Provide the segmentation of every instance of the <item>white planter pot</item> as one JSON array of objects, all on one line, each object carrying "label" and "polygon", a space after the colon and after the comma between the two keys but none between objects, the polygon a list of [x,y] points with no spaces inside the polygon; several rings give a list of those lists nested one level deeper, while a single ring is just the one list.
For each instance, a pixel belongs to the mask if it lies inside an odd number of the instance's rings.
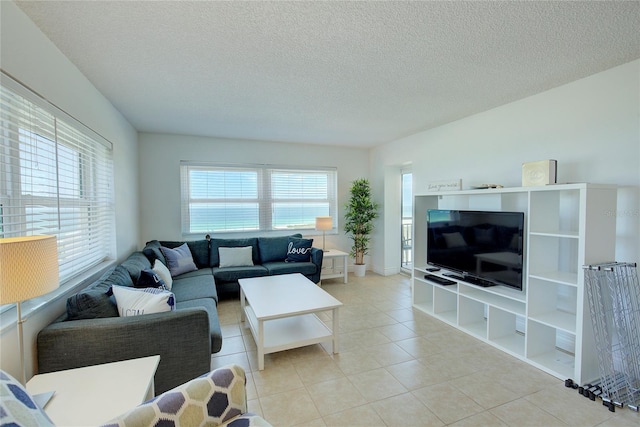
[{"label": "white planter pot", "polygon": [[354,267],[354,275],[357,277],[363,277],[365,276],[366,268],[366,264],[360,264],[362,265],[355,264]]}]

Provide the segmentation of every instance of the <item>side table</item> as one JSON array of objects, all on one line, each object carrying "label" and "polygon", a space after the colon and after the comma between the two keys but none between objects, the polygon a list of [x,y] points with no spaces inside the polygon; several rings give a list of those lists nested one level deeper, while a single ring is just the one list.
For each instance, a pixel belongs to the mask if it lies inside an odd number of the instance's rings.
[{"label": "side table", "polygon": [[55,393],[43,409],[57,426],[79,426],[100,425],[155,396],[154,383],[154,376],[161,357],[157,355],[147,357],[36,375],[27,382],[26,389],[31,395],[53,391]]},{"label": "side table", "polygon": [[[349,254],[335,249],[325,250],[323,256],[323,265],[325,264],[325,261],[331,260],[331,267],[325,267],[323,266],[323,270],[321,274],[321,280],[324,279],[343,277],[343,281],[345,284],[348,283],[348,279],[347,260]],[[342,266],[336,266],[336,260],[342,259]]]}]

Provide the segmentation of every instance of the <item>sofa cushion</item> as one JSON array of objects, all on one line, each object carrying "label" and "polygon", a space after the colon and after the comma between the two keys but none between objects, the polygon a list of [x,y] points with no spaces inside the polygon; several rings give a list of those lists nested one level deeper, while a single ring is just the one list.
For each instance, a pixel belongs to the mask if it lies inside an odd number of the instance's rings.
[{"label": "sofa cushion", "polygon": [[175,277],[174,280],[180,279],[188,277],[210,276],[212,276],[212,269],[210,268],[205,268],[201,269],[198,269],[193,271],[187,272]]},{"label": "sofa cushion", "polygon": [[141,252],[134,252],[121,264],[128,272],[133,283],[135,283],[138,281],[141,271],[145,269],[151,268],[151,263],[147,257]]},{"label": "sofa cushion", "polygon": [[279,261],[281,262],[274,262],[264,263],[263,265],[268,271],[270,275],[275,275],[295,273],[300,273],[304,275],[312,275],[316,273],[317,267],[314,263],[310,262],[293,262],[295,263]]},{"label": "sofa cushion", "polygon": [[139,289],[117,286],[113,286],[112,291],[117,303],[119,316],[124,317],[165,312],[175,310],[175,298],[174,294],[168,291],[156,288],[147,288]]},{"label": "sofa cushion", "polygon": [[191,300],[208,298],[214,300],[217,304],[218,298],[213,276],[209,269],[209,274],[207,275],[184,277],[184,275],[174,279],[172,291],[175,296],[177,301],[181,302]]},{"label": "sofa cushion", "polygon": [[147,242],[145,246],[142,251],[144,255],[148,258],[151,264],[157,259],[161,260],[162,263],[166,265],[166,260],[160,249],[161,243],[157,240],[153,240],[148,242]]},{"label": "sofa cushion", "polygon": [[258,242],[258,238],[241,238],[237,239],[210,239],[210,256],[209,267],[219,267],[219,247],[241,247],[252,246],[252,260],[254,265],[260,264],[260,259],[259,255]]},{"label": "sofa cushion", "polygon": [[202,298],[185,301],[178,301],[176,304],[176,311],[192,308],[201,308],[205,309],[208,315],[210,336],[211,338],[211,352],[216,353],[221,350],[223,339],[218,315],[216,302],[210,298]]},{"label": "sofa cushion", "polygon": [[302,234],[294,234],[290,236],[266,237],[259,237],[258,242],[260,258],[262,263],[274,261],[283,261],[287,256],[289,237],[294,237],[301,238]]},{"label": "sofa cushion", "polygon": [[307,239],[288,237],[287,255],[285,261],[288,262],[309,262],[311,258],[311,250],[313,242],[313,239]]},{"label": "sofa cushion", "polygon": [[185,242],[184,244],[174,249],[168,248],[163,246],[160,248],[167,261],[167,266],[169,269],[172,277],[191,271],[197,270],[197,266],[195,264],[190,250],[188,245]]},{"label": "sofa cushion", "polygon": [[252,246],[248,246],[244,247],[218,247],[219,255],[219,268],[232,267],[236,267],[253,266],[252,253]]},{"label": "sofa cushion", "polygon": [[268,270],[264,266],[258,265],[254,266],[248,267],[213,268],[213,272],[216,282],[237,282],[238,279],[246,278],[268,276]]}]

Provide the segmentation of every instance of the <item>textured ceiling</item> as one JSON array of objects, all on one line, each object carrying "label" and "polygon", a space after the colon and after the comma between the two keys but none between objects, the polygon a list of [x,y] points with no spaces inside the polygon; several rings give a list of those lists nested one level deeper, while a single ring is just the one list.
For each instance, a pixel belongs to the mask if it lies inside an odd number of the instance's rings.
[{"label": "textured ceiling", "polygon": [[368,1],[294,2],[272,1],[245,2],[133,1],[20,1],[16,3],[139,131],[213,136],[234,138],[360,146],[374,146],[504,104],[604,70],[640,57],[640,2],[514,2],[372,2]]}]

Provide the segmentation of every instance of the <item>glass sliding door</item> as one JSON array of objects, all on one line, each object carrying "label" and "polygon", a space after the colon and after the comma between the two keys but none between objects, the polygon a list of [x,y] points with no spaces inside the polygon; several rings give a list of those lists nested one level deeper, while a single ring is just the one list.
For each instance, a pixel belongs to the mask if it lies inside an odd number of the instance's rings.
[{"label": "glass sliding door", "polygon": [[401,252],[401,269],[409,271],[413,267],[412,246],[413,210],[412,172],[403,170],[401,174],[401,192],[402,196],[401,201]]}]

